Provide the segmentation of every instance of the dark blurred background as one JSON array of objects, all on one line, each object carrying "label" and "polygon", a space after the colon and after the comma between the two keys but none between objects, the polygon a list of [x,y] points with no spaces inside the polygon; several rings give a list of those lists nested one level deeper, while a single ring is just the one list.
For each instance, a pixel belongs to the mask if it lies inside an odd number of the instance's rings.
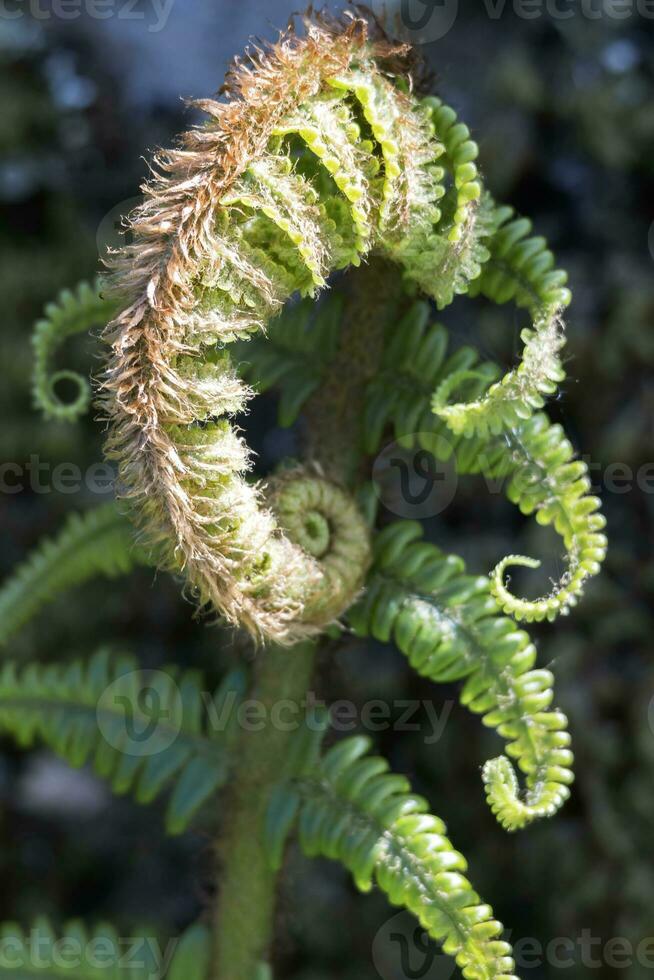
[{"label": "dark blurred background", "polygon": [[[480,144],[482,168],[493,194],[532,218],[570,274],[574,300],[568,316],[570,374],[552,411],[589,462],[609,520],[610,548],[606,569],[572,617],[535,630],[542,661],[556,671],[558,703],[570,716],[578,774],[572,799],[556,819],[513,837],[502,832],[483,802],[480,763],[498,753],[499,741],[456,704],[436,744],[423,711],[419,731],[380,735],[380,746],[447,821],[454,844],[469,857],[471,878],[516,940],[529,937],[550,952],[523,943],[522,977],[597,976],[649,977],[654,969],[654,943],[637,945],[654,934],[654,555],[654,12],[647,3],[561,3],[450,5],[451,27],[421,47],[435,75],[435,90],[459,111]],[[31,325],[59,289],[95,275],[98,265],[98,226],[113,207],[134,197],[147,170],[144,158],[195,119],[182,100],[215,92],[232,55],[242,51],[251,34],[272,38],[297,6],[283,0],[148,0],[128,9],[118,0],[105,20],[93,15],[93,3],[54,5],[25,0],[0,9],[0,284],[3,300],[0,358],[3,372],[0,462],[90,465],[101,458],[102,429],[90,418],[77,427],[44,423],[30,405]],[[108,918],[127,931],[137,921],[174,936],[199,915],[211,894],[213,861],[209,828],[167,841],[159,806],[142,808],[115,798],[87,771],[70,772],[45,751],[23,755],[4,739],[0,746],[0,918],[29,922],[34,916]],[[232,656],[231,638],[195,622],[175,583],[140,572],[127,582],[90,584],[47,611],[13,641],[9,653],[19,659],[59,660],[89,654],[105,641],[153,666],[176,660],[202,669],[213,685]],[[323,863],[309,865],[294,853],[285,878],[276,975],[291,980],[405,980],[409,977],[449,977],[452,968],[415,950],[403,969],[388,943],[390,911],[382,896],[359,897],[340,868]],[[537,555],[540,541],[529,521],[477,483],[461,483],[456,500],[429,528],[432,539],[465,555],[471,569],[484,573],[507,550]],[[323,666],[318,691],[327,698],[430,700],[439,714],[457,693],[421,682],[393,650],[350,644]],[[3,575],[70,512],[100,502],[94,493],[39,492],[28,486],[21,493],[0,494]],[[476,343],[485,355],[509,364],[520,350],[518,318],[510,307],[476,313],[462,301],[447,318],[455,338]],[[270,399],[254,410],[250,422],[263,470],[286,452],[289,436],[273,426]],[[69,344],[67,360],[86,370],[97,365],[98,343],[92,337]],[[607,954],[606,944],[621,937],[631,944],[633,956]],[[114,212],[99,239],[111,236]]]}]

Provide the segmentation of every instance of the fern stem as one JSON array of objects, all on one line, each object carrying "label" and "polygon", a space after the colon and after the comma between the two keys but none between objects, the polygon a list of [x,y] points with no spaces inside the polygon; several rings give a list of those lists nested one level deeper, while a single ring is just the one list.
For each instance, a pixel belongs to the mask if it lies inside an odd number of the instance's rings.
[{"label": "fern stem", "polygon": [[254,705],[247,724],[241,732],[231,790],[226,808],[227,820],[219,843],[220,885],[214,928],[213,980],[255,980],[259,967],[267,959],[273,931],[278,872],[272,869],[264,844],[266,812],[272,791],[282,775],[289,745],[302,718],[303,705],[312,675],[316,646],[313,642],[303,642],[291,648],[269,646],[258,655],[254,685],[250,696]]}]

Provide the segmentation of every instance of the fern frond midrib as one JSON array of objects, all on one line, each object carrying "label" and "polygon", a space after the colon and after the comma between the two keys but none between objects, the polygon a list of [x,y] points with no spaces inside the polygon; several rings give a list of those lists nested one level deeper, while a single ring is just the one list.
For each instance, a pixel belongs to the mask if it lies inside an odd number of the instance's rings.
[{"label": "fern frond midrib", "polygon": [[532,310],[543,306],[543,302],[541,298],[531,282],[519,272],[508,262],[491,254],[484,268],[484,272],[489,271],[492,269],[499,272],[517,284],[518,288],[526,293],[531,297],[533,304]]},{"label": "fern frond midrib", "polygon": [[514,474],[520,467],[536,469],[540,474],[538,478],[533,478],[530,482],[539,482],[547,486],[552,494],[536,506],[536,511],[544,509],[552,502],[556,502],[567,526],[569,535],[573,538],[576,533],[573,519],[571,518],[567,495],[558,488],[556,482],[556,471],[552,472],[542,461],[532,454],[526,441],[520,440],[520,429],[515,432],[505,432],[505,440],[513,451],[521,457],[516,463]]}]

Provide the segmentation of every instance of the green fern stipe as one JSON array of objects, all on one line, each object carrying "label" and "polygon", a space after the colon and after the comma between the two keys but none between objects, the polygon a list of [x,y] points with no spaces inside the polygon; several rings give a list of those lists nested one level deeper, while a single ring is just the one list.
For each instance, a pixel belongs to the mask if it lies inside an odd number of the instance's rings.
[{"label": "green fern stipe", "polygon": [[[90,386],[87,380],[79,374],[67,370],[53,371],[51,365],[57,350],[71,336],[84,332],[97,325],[105,326],[115,313],[117,302],[101,297],[99,282],[93,284],[81,283],[75,291],[63,290],[55,302],[48,304],[45,309],[45,317],[36,323],[32,339],[34,354],[33,391],[35,403],[47,419],[72,422],[88,411],[91,398]],[[55,390],[60,382],[71,382],[77,389],[77,396],[69,402],[63,402]]]},{"label": "green fern stipe", "polygon": [[463,561],[423,541],[420,524],[404,521],[388,527],[378,535],[375,545],[375,563],[365,596],[349,614],[349,621],[359,636],[370,635],[383,642],[393,640],[420,674],[440,683],[465,679],[460,701],[472,711],[483,715],[483,724],[495,728],[507,742],[507,752],[526,775],[527,791],[523,800],[512,765],[505,756],[486,764],[483,775],[489,803],[501,824],[510,830],[522,828],[538,818],[552,816],[568,798],[573,776],[570,767],[573,760],[565,715],[551,708],[553,677],[549,670],[535,669],[536,650],[527,633],[501,614],[487,578],[467,575]]},{"label": "green fern stipe", "polygon": [[228,775],[229,751],[235,730],[236,711],[243,695],[244,679],[241,674],[230,675],[208,705],[203,699],[201,679],[193,673],[178,676],[176,671],[143,672],[132,658],[113,658],[105,651],[98,652],[87,664],[77,661],[68,666],[31,666],[21,669],[9,662],[0,669],[0,728],[27,748],[39,739],[74,768],[91,761],[97,774],[108,780],[116,794],[133,793],[138,803],[150,803],[166,789],[172,788],[166,819],[167,832],[175,834],[185,830],[200,807],[224,784]]},{"label": "green fern stipe", "polygon": [[134,542],[134,532],[127,519],[122,516],[113,502],[80,515],[73,513],[55,539],[45,539],[25,562],[16,570],[0,589],[0,645],[4,645],[17,631],[34,617],[43,606],[51,603],[63,593],[97,576],[115,578],[128,573],[138,564],[146,564],[146,558]]},{"label": "green fern stipe", "polygon": [[59,935],[45,918],[39,918],[27,930],[14,923],[0,924],[0,976],[12,980],[108,980],[181,980],[209,980],[209,932],[201,925],[191,927],[176,944],[171,958],[167,955],[166,942],[155,936],[134,936],[134,929],[126,937],[110,924],[101,924],[90,930],[79,920],[67,922]]},{"label": "green fern stipe", "polygon": [[412,912],[430,936],[441,943],[445,952],[454,957],[464,976],[478,980],[512,980],[514,967],[510,945],[500,939],[503,927],[493,916],[492,909],[479,898],[464,874],[468,864],[447,838],[444,822],[429,813],[426,800],[411,793],[407,778],[389,773],[386,760],[365,755],[370,745],[366,738],[353,737],[338,744],[325,755],[314,779],[302,782],[303,801],[299,819],[300,844],[308,857],[323,856],[340,861],[350,870],[359,889],[367,893],[376,881],[393,905],[405,907]]}]

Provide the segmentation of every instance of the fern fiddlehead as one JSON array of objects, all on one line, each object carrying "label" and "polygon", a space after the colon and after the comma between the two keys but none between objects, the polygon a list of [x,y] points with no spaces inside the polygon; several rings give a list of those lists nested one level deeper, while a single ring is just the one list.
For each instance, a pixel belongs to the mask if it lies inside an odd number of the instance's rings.
[{"label": "fern fiddlehead", "polygon": [[[444,304],[478,275],[489,253],[483,242],[495,229],[494,208],[488,200],[475,205],[479,190],[467,131],[448,124],[443,110],[421,102],[392,81],[383,68],[393,51],[367,37],[361,21],[335,34],[311,24],[305,38],[275,49],[258,67],[256,87],[246,72],[231,78],[232,102],[202,104],[212,123],[186,136],[185,149],[164,156],[165,173],[153,183],[131,230],[135,240],[118,261],[116,283],[131,302],[106,331],[111,352],[105,384],[105,407],[113,425],[107,451],[118,460],[121,479],[154,546],[166,552],[159,560],[183,568],[200,599],[260,636],[287,642],[325,626],[350,604],[364,580],[369,554],[365,522],[353,519],[347,538],[355,540],[358,571],[338,595],[321,560],[305,551],[272,510],[260,506],[257,488],[245,480],[249,453],[227,419],[245,405],[249,392],[239,381],[229,356],[230,343],[264,330],[293,292],[313,296],[334,270],[358,264],[371,250],[391,258],[429,294]],[[443,154],[453,170],[455,205],[451,224],[441,228],[445,170],[437,162]],[[323,481],[318,497],[343,501],[338,489]],[[223,146],[229,131],[229,153]]]},{"label": "fern fiddlehead", "polygon": [[486,763],[483,774],[489,804],[502,825],[511,830],[522,828],[536,819],[553,815],[569,796],[572,756],[566,718],[560,711],[551,709],[553,677],[548,670],[534,669],[537,652],[527,633],[501,614],[486,577],[466,575],[463,561],[423,541],[421,526],[413,522],[401,522],[385,528],[377,537],[373,570],[365,596],[348,614],[357,635],[371,635],[383,642],[393,639],[417,672],[439,683],[465,680],[460,701],[482,717],[485,725],[495,728],[507,741],[507,751],[527,777],[527,794],[522,800],[512,765],[505,756]]},{"label": "fern fiddlehead", "polygon": [[[81,283],[75,291],[63,290],[55,301],[46,307],[44,318],[36,323],[32,338],[34,354],[33,390],[35,404],[44,414],[46,418],[69,422],[74,421],[87,411],[91,400],[91,386],[81,374],[68,370],[52,371],[51,363],[58,349],[69,337],[87,331],[94,325],[105,325],[116,311],[116,303],[101,295],[99,283]],[[72,384],[76,390],[76,396],[68,401],[62,400],[57,391],[57,386],[65,382]]]}]

